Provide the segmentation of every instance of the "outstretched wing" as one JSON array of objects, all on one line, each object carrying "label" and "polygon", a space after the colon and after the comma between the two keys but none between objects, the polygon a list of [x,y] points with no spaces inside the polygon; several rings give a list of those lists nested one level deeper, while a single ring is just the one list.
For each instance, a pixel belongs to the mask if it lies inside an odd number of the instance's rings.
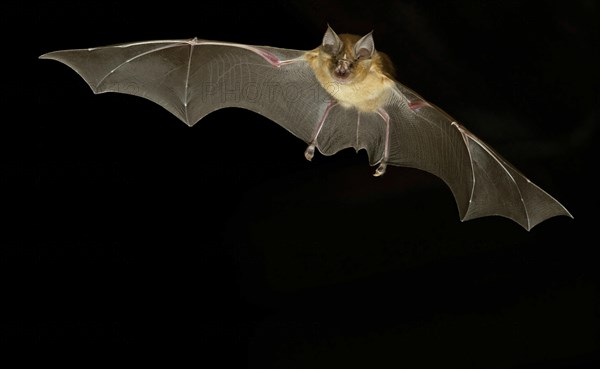
[{"label": "outstretched wing", "polygon": [[565,207],[551,196],[529,180],[489,146],[437,107],[427,102],[413,91],[396,82],[396,89],[385,109],[390,116],[390,164],[421,169],[440,177],[450,188],[457,203],[461,220],[467,220],[492,215],[504,216],[515,221],[528,230],[546,219],[561,215],[572,217]]},{"label": "outstretched wing", "polygon": [[304,56],[305,51],[293,50],[195,39],[185,40],[167,40],[140,42],[95,48],[58,51],[44,54],[40,58],[60,61],[75,70],[89,85],[94,93],[115,92],[130,94],[146,98],[162,106],[187,124],[191,126],[211,112],[226,107],[241,107],[257,112],[276,122],[304,141],[308,141],[330,98],[317,81]]},{"label": "outstretched wing", "polygon": [[336,104],[330,108],[315,140],[316,147],[325,155],[331,155],[347,147],[354,147],[357,151],[363,149],[367,151],[371,166],[385,161],[385,151],[388,150],[387,164],[415,168],[429,172],[441,178],[450,188],[455,198],[461,220],[465,220],[494,215],[504,216],[515,221],[528,230],[546,219],[561,215],[572,217],[563,205],[529,180],[489,146],[441,110],[401,84],[397,82],[383,110],[389,117],[389,130],[385,115],[375,112],[362,112]]}]

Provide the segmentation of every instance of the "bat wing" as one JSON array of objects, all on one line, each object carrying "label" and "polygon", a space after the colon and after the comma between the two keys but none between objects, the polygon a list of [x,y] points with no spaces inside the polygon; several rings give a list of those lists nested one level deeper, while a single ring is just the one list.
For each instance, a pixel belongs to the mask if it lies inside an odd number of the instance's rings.
[{"label": "bat wing", "polygon": [[533,183],[488,145],[469,131],[440,109],[427,102],[413,91],[396,82],[395,89],[386,108],[390,118],[390,164],[421,169],[440,177],[450,188],[456,200],[461,220],[467,220],[492,215],[504,216],[515,221],[528,230],[548,218],[561,215],[572,217],[565,207],[547,193]]},{"label": "bat wing", "polygon": [[441,110],[401,84],[396,82],[388,101],[379,112],[362,112],[334,104],[326,114],[314,144],[324,155],[331,155],[347,147],[367,150],[371,166],[381,163],[420,169],[438,176],[449,186],[456,200],[460,217],[463,221],[491,215],[503,216],[513,220],[528,230],[546,219],[561,215],[572,217],[564,206],[529,180],[489,146]]},{"label": "bat wing", "polygon": [[241,107],[257,112],[276,122],[301,139],[308,141],[330,98],[319,84],[304,57],[305,51],[274,48],[205,40],[192,39],[188,40],[163,40],[132,43],[96,48],[58,51],[45,54],[39,58],[57,60],[74,69],[88,84],[94,93],[117,92],[140,96],[159,104],[190,126],[194,124],[211,112],[226,107]]}]

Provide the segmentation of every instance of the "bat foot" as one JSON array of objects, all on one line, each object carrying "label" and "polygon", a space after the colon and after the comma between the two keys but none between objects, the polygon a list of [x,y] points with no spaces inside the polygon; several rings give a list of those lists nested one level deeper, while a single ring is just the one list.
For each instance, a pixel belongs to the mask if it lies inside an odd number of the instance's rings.
[{"label": "bat foot", "polygon": [[314,156],[315,149],[315,145],[314,144],[310,144],[307,148],[304,153],[305,158],[309,161],[311,161]]},{"label": "bat foot", "polygon": [[384,174],[386,170],[387,166],[387,163],[383,162],[378,166],[378,167],[373,175],[373,176],[378,177]]}]

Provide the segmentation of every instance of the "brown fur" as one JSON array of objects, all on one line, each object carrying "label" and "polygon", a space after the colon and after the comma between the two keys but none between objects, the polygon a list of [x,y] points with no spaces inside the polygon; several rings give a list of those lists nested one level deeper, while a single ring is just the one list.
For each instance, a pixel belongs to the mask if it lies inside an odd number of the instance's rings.
[{"label": "brown fur", "polygon": [[[343,80],[336,78],[334,72],[336,65],[335,59],[320,47],[306,53],[306,57],[319,82],[342,106],[355,108],[361,111],[369,112],[376,111],[384,104],[394,83],[393,79],[394,69],[388,56],[383,53],[375,51],[370,59],[355,61],[350,76]],[[347,58],[354,60],[353,48],[360,36],[348,34],[338,35],[344,44],[340,57],[345,54]]]}]

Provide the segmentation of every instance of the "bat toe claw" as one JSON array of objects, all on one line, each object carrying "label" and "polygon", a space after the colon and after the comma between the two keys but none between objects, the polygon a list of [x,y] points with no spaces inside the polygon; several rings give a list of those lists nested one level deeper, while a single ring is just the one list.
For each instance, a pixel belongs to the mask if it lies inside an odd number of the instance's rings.
[{"label": "bat toe claw", "polygon": [[311,161],[314,155],[315,150],[315,146],[314,144],[310,144],[307,148],[304,153],[305,158],[309,161]]},{"label": "bat toe claw", "polygon": [[373,175],[373,176],[378,177],[384,174],[386,170],[387,166],[387,163],[383,162],[378,166],[378,167]]}]

